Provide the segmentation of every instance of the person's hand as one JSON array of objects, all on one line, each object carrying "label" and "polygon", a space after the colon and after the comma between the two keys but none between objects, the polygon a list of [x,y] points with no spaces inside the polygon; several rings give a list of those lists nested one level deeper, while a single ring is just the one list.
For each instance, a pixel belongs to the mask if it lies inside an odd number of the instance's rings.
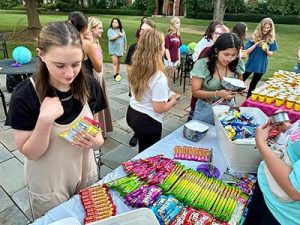
[{"label": "person's hand", "polygon": [[234,92],[223,89],[222,90],[218,90],[218,96],[227,100],[229,100],[233,98],[234,98],[234,97],[236,93]]},{"label": "person's hand", "polygon": [[40,108],[40,112],[39,117],[43,119],[45,121],[49,123],[52,123],[64,113],[64,110],[62,105],[61,102],[58,97],[52,97],[54,98],[46,97],[41,104]]},{"label": "person's hand", "polygon": [[[98,135],[99,133],[95,136],[95,137],[91,135],[87,132],[85,131],[81,131],[83,132],[78,133],[74,139],[72,143],[74,145],[80,149],[84,150],[88,150],[94,148],[95,146],[99,146],[101,145],[101,141]],[[101,133],[100,135],[102,135]]]},{"label": "person's hand", "polygon": [[272,129],[271,121],[269,121],[257,127],[255,133],[255,139],[257,144],[267,143],[266,142],[267,138],[268,140],[270,130]]},{"label": "person's hand", "polygon": [[169,99],[169,102],[171,102],[172,106],[176,105],[178,101],[177,98],[177,94],[172,95]]},{"label": "person's hand", "polygon": [[123,37],[124,35],[124,33],[120,32],[119,33],[119,37]]}]

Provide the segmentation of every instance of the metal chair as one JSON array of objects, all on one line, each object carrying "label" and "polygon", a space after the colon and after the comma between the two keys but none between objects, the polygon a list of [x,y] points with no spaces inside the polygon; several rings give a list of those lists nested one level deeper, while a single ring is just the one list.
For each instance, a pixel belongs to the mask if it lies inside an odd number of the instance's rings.
[{"label": "metal chair", "polygon": [[[3,59],[8,58],[8,53],[6,43],[6,38],[5,34],[0,34],[0,50],[2,53],[3,57],[2,57]],[[5,99],[5,97],[1,89],[0,90],[0,95],[2,102],[5,115],[6,117],[7,115],[7,109]]]},{"label": "metal chair", "polygon": [[183,92],[185,92],[186,80],[186,78],[190,78],[190,71],[192,70],[194,63],[192,58],[192,54],[186,54],[185,58],[183,58],[183,59],[180,66],[180,87],[183,79]]}]

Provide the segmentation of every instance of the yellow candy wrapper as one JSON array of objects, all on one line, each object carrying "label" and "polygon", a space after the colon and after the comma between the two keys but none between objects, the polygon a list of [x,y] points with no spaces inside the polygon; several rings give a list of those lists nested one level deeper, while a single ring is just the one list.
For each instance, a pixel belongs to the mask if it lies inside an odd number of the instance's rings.
[{"label": "yellow candy wrapper", "polygon": [[67,141],[71,143],[72,143],[77,134],[83,131],[85,131],[91,135],[95,137],[97,133],[101,131],[101,128],[99,128],[90,123],[90,121],[88,121],[82,118],[80,118],[74,122],[71,126],[70,129],[59,134],[59,137],[63,138]]}]

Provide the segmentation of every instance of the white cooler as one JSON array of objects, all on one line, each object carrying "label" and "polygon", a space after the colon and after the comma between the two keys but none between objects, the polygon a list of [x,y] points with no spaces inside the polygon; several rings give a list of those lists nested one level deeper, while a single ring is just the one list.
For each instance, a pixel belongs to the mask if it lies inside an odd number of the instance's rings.
[{"label": "white cooler", "polygon": [[[226,131],[222,125],[219,119],[218,115],[228,111],[230,107],[225,105],[219,105],[217,106],[213,106],[215,126],[217,135],[218,141],[229,166],[233,171],[238,171],[251,173],[256,173],[260,162],[262,161],[260,154],[255,144],[247,144],[249,143],[238,144],[231,141],[228,136]],[[255,120],[257,124],[262,124],[268,121],[268,118],[260,109],[252,107],[239,107],[242,114],[246,113],[247,115],[254,116]]]}]

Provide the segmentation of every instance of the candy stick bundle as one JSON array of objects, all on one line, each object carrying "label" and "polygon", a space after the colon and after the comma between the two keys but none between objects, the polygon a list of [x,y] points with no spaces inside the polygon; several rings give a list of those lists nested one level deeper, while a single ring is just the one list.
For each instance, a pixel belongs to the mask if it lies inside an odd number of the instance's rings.
[{"label": "candy stick bundle", "polygon": [[174,158],[176,159],[189,160],[203,162],[211,162],[212,158],[212,149],[206,148],[202,148],[183,146],[175,146],[174,149]]},{"label": "candy stick bundle", "polygon": [[111,196],[108,191],[108,189],[106,185],[101,185],[103,186],[97,186],[91,187],[84,189],[79,192],[81,200],[82,203],[85,211],[85,215],[84,224],[90,223],[93,222],[107,218],[115,215],[116,213],[116,207],[113,203]]},{"label": "candy stick bundle", "polygon": [[136,176],[130,175],[132,176],[127,176],[119,178],[115,180],[113,180],[105,184],[109,187],[118,191],[122,197],[124,197],[128,194],[134,191],[144,184],[145,183]]}]

